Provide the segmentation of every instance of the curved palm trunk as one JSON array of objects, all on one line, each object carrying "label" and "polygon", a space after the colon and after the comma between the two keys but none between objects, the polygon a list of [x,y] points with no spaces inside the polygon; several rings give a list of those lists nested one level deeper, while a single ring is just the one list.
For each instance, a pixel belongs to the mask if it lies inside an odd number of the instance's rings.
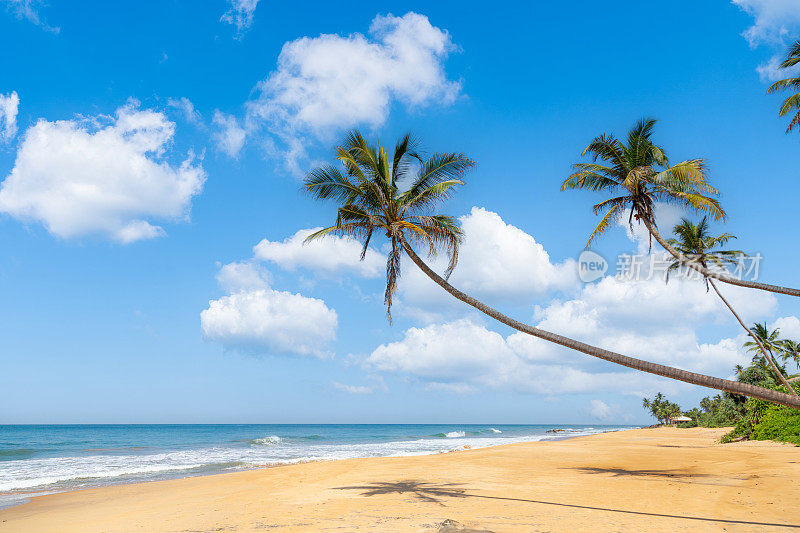
[{"label": "curved palm trunk", "polygon": [[626,356],[584,343],[522,323],[507,316],[455,288],[430,268],[414,251],[404,238],[401,243],[405,251],[416,265],[432,280],[453,296],[500,322],[516,330],[595,357],[641,371],[666,377],[689,383],[760,399],[790,407],[800,410],[800,397],[794,396],[744,383],[732,381],[691,372]]},{"label": "curved palm trunk", "polygon": [[755,342],[777,376],[782,383],[792,395],[797,396],[799,395],[790,384],[788,380],[779,369],[772,356],[772,352],[767,350],[759,338],[749,329],[724,296],[721,294],[713,280],[709,279],[709,282],[719,297],[731,312],[742,327]]},{"label": "curved palm trunk", "polygon": [[777,293],[800,297],[800,290],[797,289],[738,279],[713,272],[695,262],[688,260],[684,255],[669,244],[660,234],[652,223],[643,216],[640,219],[645,225],[652,236],[663,248],[682,264],[702,274],[704,277],[711,278],[734,285]]}]

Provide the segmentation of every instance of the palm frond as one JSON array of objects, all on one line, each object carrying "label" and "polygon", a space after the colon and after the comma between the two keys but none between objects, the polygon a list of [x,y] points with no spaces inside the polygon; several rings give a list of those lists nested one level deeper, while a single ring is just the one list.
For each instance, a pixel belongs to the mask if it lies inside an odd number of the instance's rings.
[{"label": "palm frond", "polygon": [[605,166],[592,163],[579,163],[572,166],[578,171],[569,176],[561,185],[561,190],[574,189],[582,189],[594,191],[609,190],[619,186],[619,182],[614,178],[615,171]]},{"label": "palm frond", "polygon": [[595,229],[591,234],[586,244],[587,249],[591,243],[595,238],[608,230],[615,217],[618,215],[619,209],[617,205],[612,206],[600,221]]},{"label": "palm frond", "polygon": [[779,111],[779,116],[782,117],[788,113],[795,110],[800,109],[800,92],[792,95],[785,99]]},{"label": "palm frond", "polygon": [[475,165],[474,161],[468,158],[464,154],[458,153],[436,153],[424,161],[419,170],[416,178],[406,193],[410,198],[414,198],[422,191],[434,185],[443,181],[454,180],[460,180],[463,175]]},{"label": "palm frond", "polygon": [[363,192],[335,167],[329,166],[325,166],[314,170],[309,173],[304,180],[304,186],[312,195],[315,199],[326,200],[331,199],[337,201],[347,203],[352,203],[355,198]]},{"label": "palm frond", "polygon": [[434,184],[421,191],[413,197],[404,194],[398,199],[398,203],[405,209],[428,209],[447,199],[455,186],[464,184],[464,182],[458,179],[453,179]]}]

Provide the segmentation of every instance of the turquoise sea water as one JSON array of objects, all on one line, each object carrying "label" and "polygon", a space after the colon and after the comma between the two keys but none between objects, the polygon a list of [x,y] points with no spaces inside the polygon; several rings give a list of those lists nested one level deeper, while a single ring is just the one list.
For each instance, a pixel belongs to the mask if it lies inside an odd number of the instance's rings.
[{"label": "turquoise sea water", "polygon": [[218,473],[274,465],[319,460],[332,460],[359,457],[424,455],[462,449],[466,446],[481,447],[520,442],[553,439],[626,429],[633,426],[538,425],[393,425],[26,425],[0,426],[0,508],[6,507],[33,493],[55,492],[85,487]]}]

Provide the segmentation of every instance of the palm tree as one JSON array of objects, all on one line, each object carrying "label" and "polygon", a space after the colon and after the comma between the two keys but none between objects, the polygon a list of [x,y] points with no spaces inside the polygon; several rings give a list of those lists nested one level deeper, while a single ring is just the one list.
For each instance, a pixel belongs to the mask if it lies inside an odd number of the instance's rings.
[{"label": "palm tree", "polygon": [[[318,231],[308,237],[307,241],[331,235],[349,235],[362,241],[362,259],[375,232],[384,234],[391,245],[387,260],[385,302],[389,313],[400,269],[401,250],[432,280],[453,296],[513,329],[595,357],[638,370],[703,386],[754,397],[800,409],[800,399],[777,391],[691,372],[626,356],[587,344],[522,323],[507,316],[453,287],[446,279],[456,266],[462,234],[455,217],[434,213],[434,209],[454,191],[455,187],[464,183],[462,178],[475,163],[461,153],[434,154],[424,159],[417,151],[416,145],[407,134],[396,144],[392,158],[380,145],[374,146],[367,142],[359,132],[353,131],[337,151],[337,158],[345,170],[329,165],[313,170],[304,180],[305,190],[318,200],[333,200],[339,204],[334,225]],[[409,241],[423,245],[431,256],[444,249],[449,257],[449,264],[444,278],[432,270],[417,254]]]},{"label": "palm tree", "polygon": [[[770,331],[765,323],[756,323],[750,330],[750,336],[755,340],[744,343],[749,352],[756,354],[753,359],[753,363],[764,364],[757,359],[765,359],[771,368],[773,372],[781,382],[785,386],[797,397],[797,392],[793,389],[785,375],[785,367],[780,369],[774,359],[774,351],[783,355],[785,348],[785,341],[779,338],[780,330],[776,328]],[[759,355],[759,351],[764,355]]]},{"label": "palm tree", "polygon": [[[798,91],[785,99],[780,109],[779,116],[782,117],[791,112],[795,113],[786,130],[787,134],[793,130],[795,126],[800,125],[800,77],[793,77],[781,80],[774,83],[768,88],[767,93],[769,94],[788,89]],[[789,49],[787,57],[778,67],[784,69],[790,68],[800,64],[800,40],[794,43]]]},{"label": "palm tree", "polygon": [[628,133],[626,144],[610,134],[597,136],[583,152],[583,156],[589,154],[593,161],[589,163],[577,163],[573,165],[574,172],[562,184],[561,189],[583,189],[605,192],[616,195],[593,206],[596,214],[604,214],[587,242],[587,248],[594,238],[608,230],[616,219],[628,210],[628,221],[632,228],[634,219],[644,224],[653,238],[676,259],[686,266],[697,271],[705,277],[740,286],[800,297],[800,290],[740,279],[706,269],[701,265],[690,261],[664,239],[658,232],[654,215],[654,205],[657,201],[675,204],[712,216],[714,220],[722,219],[726,216],[717,199],[718,191],[708,183],[705,162],[701,159],[692,159],[670,166],[665,151],[651,141],[656,119],[640,119]]},{"label": "palm tree", "polygon": [[643,408],[648,409],[651,415],[658,420],[659,424],[669,423],[672,419],[680,414],[681,410],[679,405],[669,401],[665,398],[663,394],[658,392],[652,400],[644,397],[642,402]]},{"label": "palm tree", "polygon": [[[800,343],[786,338],[782,343],[782,352],[781,356],[784,361],[791,360],[800,368]],[[789,382],[800,380],[800,375],[788,379]]]},{"label": "palm tree", "polygon": [[[710,264],[715,268],[724,270],[726,264],[736,264],[738,257],[744,253],[738,250],[726,250],[716,249],[736,237],[728,233],[717,236],[710,235],[707,217],[703,217],[698,225],[685,218],[673,230],[678,239],[668,239],[669,244],[681,253],[689,262],[698,264],[708,271]],[[742,319],[718,288],[713,279],[704,276],[707,291],[710,285],[741,326],[753,340],[745,346],[754,345],[754,351],[760,351],[777,376],[792,395],[799,396],[779,369],[772,356],[772,352],[767,350],[759,337],[747,327]],[[676,259],[670,265],[667,270],[667,275],[672,271],[680,268],[684,264]]]}]

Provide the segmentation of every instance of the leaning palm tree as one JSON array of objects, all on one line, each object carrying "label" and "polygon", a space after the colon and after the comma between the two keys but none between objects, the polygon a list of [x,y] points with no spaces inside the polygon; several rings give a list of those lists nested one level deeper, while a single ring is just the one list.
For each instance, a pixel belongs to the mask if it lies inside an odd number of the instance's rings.
[{"label": "leaning palm tree", "polygon": [[573,164],[574,172],[562,184],[561,189],[584,189],[612,194],[612,197],[594,205],[594,212],[603,216],[587,242],[587,247],[598,236],[608,230],[617,219],[628,210],[628,223],[633,227],[634,220],[643,223],[652,237],[676,259],[686,266],[697,271],[705,277],[740,286],[800,297],[800,290],[739,279],[723,273],[709,270],[697,263],[690,261],[664,239],[658,231],[654,214],[655,202],[676,204],[696,212],[704,213],[718,220],[726,216],[717,199],[718,191],[708,182],[705,162],[701,159],[691,159],[670,166],[664,149],[656,145],[651,139],[656,119],[640,119],[628,133],[626,143],[609,134],[596,137],[581,155],[591,155],[592,161]]},{"label": "leaning palm tree", "polygon": [[797,395],[793,388],[789,384],[785,374],[785,367],[779,368],[775,362],[775,358],[774,353],[782,353],[784,349],[784,340],[779,338],[780,332],[778,328],[770,331],[765,323],[755,323],[751,330],[751,336],[755,342],[749,341],[744,344],[748,351],[755,354],[753,358],[754,363],[760,364],[766,366],[763,361],[764,359],[768,364],[772,371],[784,385],[792,392]]},{"label": "leaning palm tree", "polygon": [[[718,236],[711,236],[707,216],[703,218],[697,225],[685,218],[673,230],[678,239],[669,239],[668,243],[677,250],[689,261],[701,265],[705,271],[711,268],[724,269],[727,264],[736,264],[743,252],[738,250],[723,250],[718,248],[736,237],[728,233],[724,233]],[[733,315],[740,325],[752,339],[746,346],[753,345],[753,351],[760,351],[776,375],[791,394],[799,396],[778,367],[771,351],[767,349],[757,334],[745,325],[742,319],[729,302],[722,294],[712,278],[704,277],[706,285],[706,290],[711,287]],[[670,271],[679,270],[683,265],[682,261],[674,260],[667,269],[667,280]]]},{"label": "leaning palm tree", "polygon": [[[786,133],[791,132],[795,127],[800,125],[800,76],[796,77],[792,77],[777,81],[768,88],[767,93],[769,94],[785,90],[791,90],[796,92],[785,99],[780,109],[779,116],[783,117],[791,112],[794,114],[787,128]],[[779,66],[780,69],[787,69],[800,64],[800,41],[796,41],[789,49],[786,59]]]},{"label": "leaning palm tree", "polygon": [[[462,234],[455,218],[437,213],[433,210],[463,183],[462,178],[475,163],[461,153],[435,154],[425,158],[416,150],[416,145],[407,134],[399,140],[391,157],[380,145],[375,146],[367,142],[359,132],[352,132],[337,150],[337,158],[342,168],[330,165],[313,170],[304,180],[304,189],[318,200],[334,200],[338,205],[335,224],[311,234],[307,241],[331,235],[347,235],[362,241],[362,260],[375,233],[383,234],[390,243],[387,261],[385,303],[390,314],[395,287],[400,273],[402,251],[432,280],[453,296],[513,329],[598,358],[638,370],[690,383],[753,397],[800,409],[800,399],[780,392],[751,385],[704,375],[625,356],[522,323],[507,316],[453,287],[446,279],[456,266]],[[444,278],[436,273],[415,252],[412,244],[423,246],[429,257],[444,249],[450,259]]]}]

